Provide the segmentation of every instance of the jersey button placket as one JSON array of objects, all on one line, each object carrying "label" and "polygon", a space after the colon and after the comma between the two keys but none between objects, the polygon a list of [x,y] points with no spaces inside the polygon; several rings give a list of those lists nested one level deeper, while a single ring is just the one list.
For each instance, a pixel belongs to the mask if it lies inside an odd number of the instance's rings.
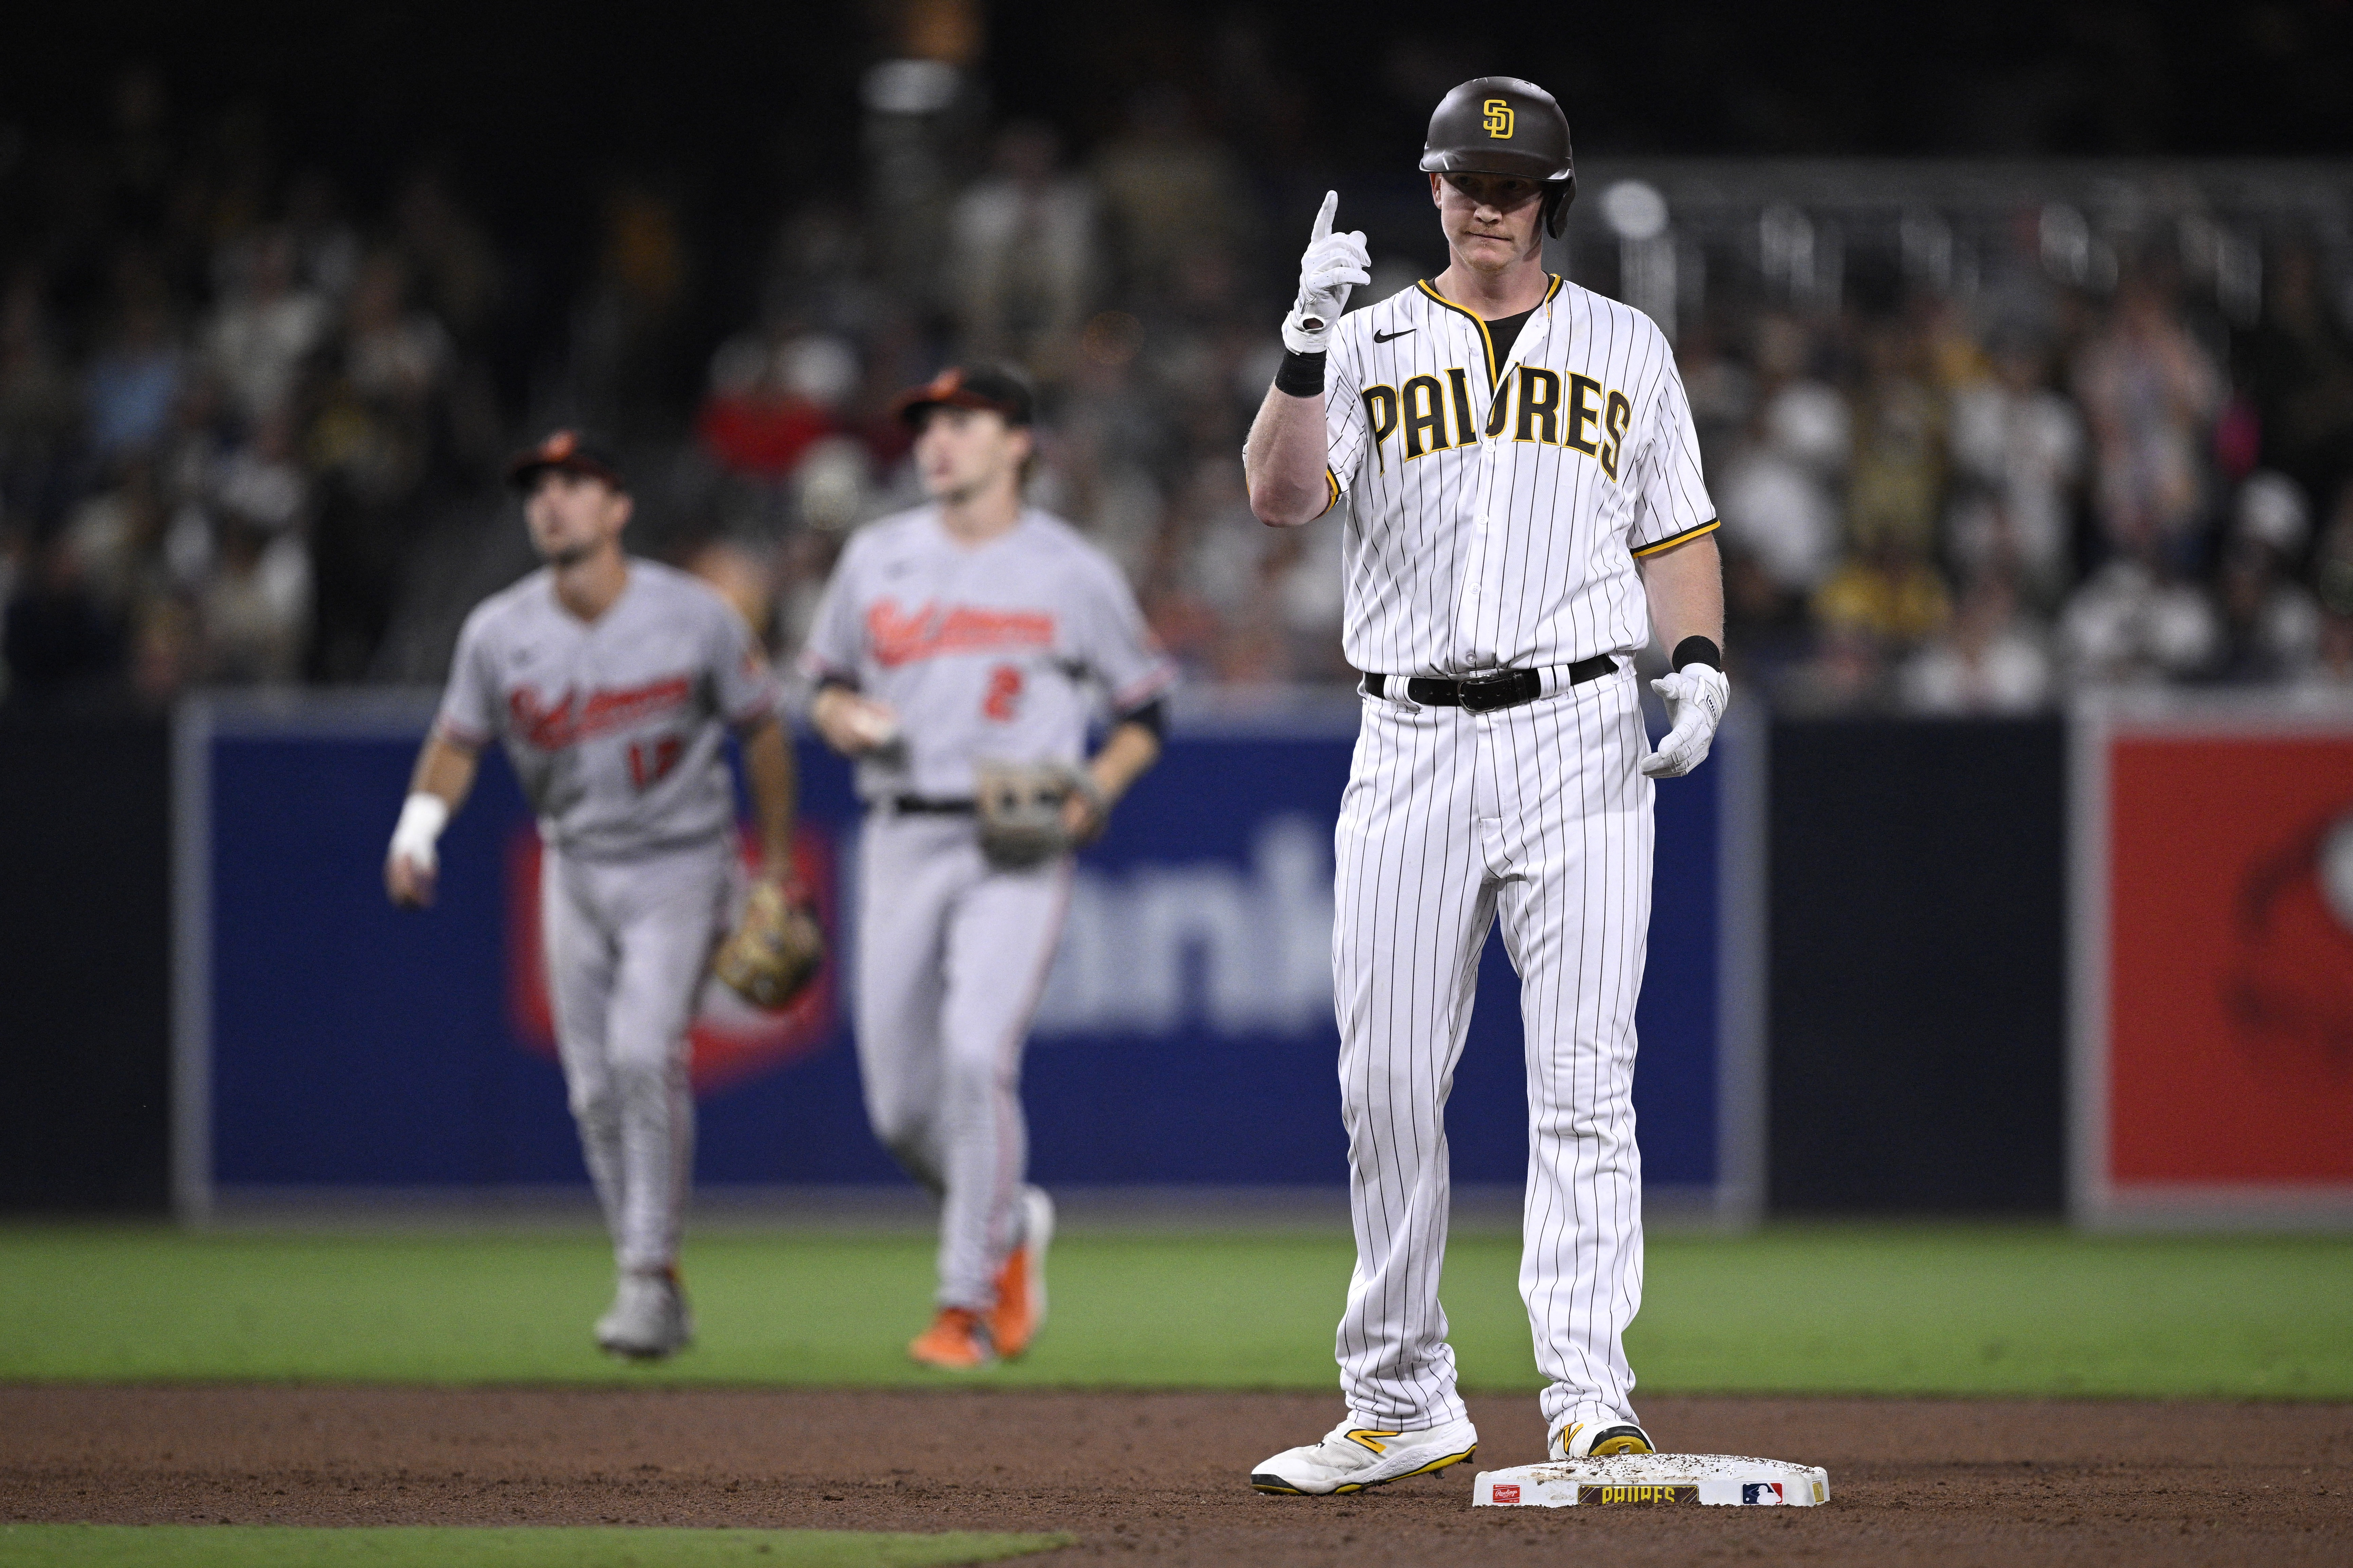
[{"label": "jersey button placket", "polygon": [[[1480,491],[1482,580],[1481,598],[1495,606],[1498,615],[1506,595],[1500,574],[1510,552],[1494,548],[1498,522],[1495,515],[1497,459],[1500,454],[1500,438],[1485,436],[1482,423]],[[1500,655],[1494,646],[1482,646],[1479,650],[1482,664],[1497,663]],[[1500,382],[1490,395],[1500,396]],[[1494,581],[1485,581],[1485,574],[1493,574]]]},{"label": "jersey button placket", "polygon": [[[1474,736],[1473,808],[1483,861],[1490,875],[1500,874],[1505,868],[1501,778],[1496,742],[1501,713],[1491,710],[1466,714],[1472,721]],[[1493,551],[1496,525],[1494,511],[1496,460],[1500,440],[1486,434],[1486,421],[1482,421],[1476,480],[1476,547],[1473,559],[1475,572],[1467,595],[1474,606],[1492,599],[1501,604],[1503,584],[1487,581],[1505,556]],[[1498,660],[1495,648],[1481,637],[1475,612],[1465,627],[1465,646],[1473,668],[1487,668]]]},{"label": "jersey button placket", "polygon": [[1477,626],[1487,568],[1488,522],[1483,508],[1483,485],[1482,481],[1470,521],[1470,546],[1464,566],[1457,613],[1456,652],[1459,665],[1476,668],[1480,655]]},{"label": "jersey button placket", "polygon": [[1472,477],[1472,543],[1465,571],[1462,595],[1458,616],[1458,650],[1464,667],[1481,668],[1493,660],[1493,651],[1482,643],[1479,632],[1479,615],[1491,597],[1500,597],[1500,585],[1489,585],[1494,520],[1492,511],[1495,445],[1482,435],[1480,441],[1479,464]]}]

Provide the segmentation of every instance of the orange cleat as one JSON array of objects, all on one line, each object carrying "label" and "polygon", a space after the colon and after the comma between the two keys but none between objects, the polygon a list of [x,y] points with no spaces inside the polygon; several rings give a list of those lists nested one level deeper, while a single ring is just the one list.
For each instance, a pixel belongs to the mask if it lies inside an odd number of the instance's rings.
[{"label": "orange cleat", "polygon": [[988,1326],[981,1315],[963,1308],[941,1308],[930,1328],[909,1343],[908,1353],[917,1363],[947,1370],[972,1370],[991,1364],[997,1358]]},{"label": "orange cleat", "polygon": [[1054,1209],[1046,1193],[1030,1186],[1021,1194],[1022,1239],[1008,1257],[996,1279],[997,1304],[990,1317],[991,1336],[999,1354],[1009,1360],[1024,1354],[1047,1314],[1045,1261],[1053,1229]]}]

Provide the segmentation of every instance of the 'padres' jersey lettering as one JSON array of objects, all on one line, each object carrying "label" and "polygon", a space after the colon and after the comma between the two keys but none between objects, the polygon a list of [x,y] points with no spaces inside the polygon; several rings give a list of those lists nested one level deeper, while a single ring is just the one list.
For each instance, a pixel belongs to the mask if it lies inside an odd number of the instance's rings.
[{"label": "'padres' jersey lettering", "polygon": [[1009,532],[975,547],[955,540],[928,506],[876,521],[853,537],[828,584],[800,661],[807,677],[841,680],[890,705],[899,716],[904,744],[859,762],[860,788],[868,799],[902,793],[953,799],[972,794],[974,761],[1079,763],[1098,689],[1114,714],[1141,707],[1166,689],[1173,677],[1116,565],[1068,525],[1039,511],[1028,511]]},{"label": "'padres' jersey lettering", "polygon": [[[1598,459],[1611,480],[1617,480],[1619,454],[1631,417],[1632,404],[1625,394],[1582,374],[1570,374],[1567,416],[1563,417],[1561,375],[1551,370],[1523,363],[1488,404],[1484,433],[1490,439],[1500,436],[1512,417],[1515,390],[1517,413],[1513,439],[1517,443],[1567,447]],[[1388,442],[1399,430],[1401,407],[1410,411],[1403,420],[1402,458],[1407,461],[1472,441],[1473,405],[1465,371],[1449,366],[1443,382],[1426,374],[1407,381],[1401,400],[1399,389],[1377,384],[1361,393],[1376,468],[1386,473],[1389,459]],[[1455,437],[1449,438],[1449,408]]]},{"label": "'padres' jersey lettering", "polygon": [[699,580],[659,563],[631,559],[626,588],[596,623],[583,623],[556,600],[552,570],[542,569],[476,607],[461,632],[438,725],[452,740],[474,748],[501,739],[549,845],[573,855],[608,858],[723,835],[733,824],[733,802],[723,752],[725,727],[753,722],[776,711],[774,678],[735,611]]},{"label": "'padres' jersey lettering", "polygon": [[1715,528],[1687,402],[1666,340],[1641,313],[1556,278],[1506,355],[1498,357],[1484,321],[1422,283],[1341,320],[1330,355],[1326,403],[1333,500],[1351,500],[1345,540],[1345,651],[1357,668],[1386,673],[1459,675],[1499,668],[1562,665],[1647,644],[1648,610],[1633,560]]}]

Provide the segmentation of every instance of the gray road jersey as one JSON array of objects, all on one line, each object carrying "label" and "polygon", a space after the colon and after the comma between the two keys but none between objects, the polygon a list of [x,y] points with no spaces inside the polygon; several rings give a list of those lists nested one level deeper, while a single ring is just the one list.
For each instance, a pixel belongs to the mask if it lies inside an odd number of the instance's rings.
[{"label": "gray road jersey", "polygon": [[624,592],[596,623],[583,623],[556,601],[552,569],[543,568],[476,606],[461,631],[438,726],[450,740],[477,749],[495,737],[503,742],[547,841],[569,854],[612,858],[726,832],[735,815],[723,747],[726,725],[747,725],[777,710],[773,675],[738,616],[717,594],[687,573],[632,557]]},{"label": "gray road jersey", "polygon": [[974,761],[1079,762],[1098,694],[1113,714],[1134,710],[1164,691],[1174,679],[1116,565],[1069,525],[1039,510],[1028,510],[1010,531],[977,547],[958,543],[929,505],[880,521],[859,531],[844,552],[817,614],[800,667],[811,679],[839,679],[890,705],[900,715],[906,744],[859,764],[860,793],[869,799],[902,793],[945,798],[971,795]]},{"label": "gray road jersey", "polygon": [[1669,343],[1646,315],[1557,278],[1505,354],[1497,355],[1482,321],[1421,283],[1341,319],[1329,358],[1326,411],[1332,500],[1347,494],[1344,646],[1356,668],[1391,674],[1459,675],[1504,667],[1547,667],[1641,647],[1650,640],[1648,606],[1634,560],[1694,538],[1717,525],[1702,475],[1694,425]]}]

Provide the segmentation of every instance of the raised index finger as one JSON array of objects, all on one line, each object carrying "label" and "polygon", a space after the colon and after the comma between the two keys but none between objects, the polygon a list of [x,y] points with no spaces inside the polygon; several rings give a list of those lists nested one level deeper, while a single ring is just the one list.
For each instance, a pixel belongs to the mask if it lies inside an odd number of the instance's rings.
[{"label": "raised index finger", "polygon": [[1327,192],[1316,216],[1311,233],[1311,245],[1322,242],[1332,233],[1337,201],[1336,189]]}]

